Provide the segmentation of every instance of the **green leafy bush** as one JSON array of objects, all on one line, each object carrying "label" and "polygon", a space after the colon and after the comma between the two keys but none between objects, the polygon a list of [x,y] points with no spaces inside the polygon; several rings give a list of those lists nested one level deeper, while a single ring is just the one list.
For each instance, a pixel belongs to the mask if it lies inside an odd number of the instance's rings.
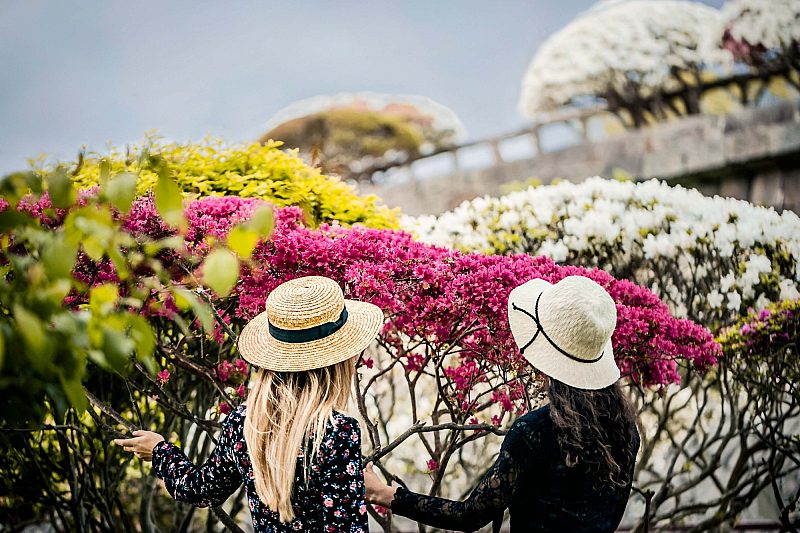
[{"label": "green leafy bush", "polygon": [[148,137],[142,145],[126,149],[112,148],[108,154],[91,153],[72,164],[73,181],[78,188],[86,188],[102,184],[112,174],[127,172],[137,176],[137,192],[141,194],[155,187],[158,181],[158,169],[151,164],[152,156],[158,156],[168,167],[174,180],[187,197],[199,197],[232,195],[265,199],[278,207],[294,205],[302,208],[311,224],[337,221],[343,225],[361,224],[376,228],[393,228],[397,226],[397,213],[380,204],[376,195],[359,196],[353,187],[335,177],[323,175],[321,170],[307,165],[297,154],[296,150],[280,150],[280,142],[227,144],[220,139],[210,137],[199,143],[167,143]]}]

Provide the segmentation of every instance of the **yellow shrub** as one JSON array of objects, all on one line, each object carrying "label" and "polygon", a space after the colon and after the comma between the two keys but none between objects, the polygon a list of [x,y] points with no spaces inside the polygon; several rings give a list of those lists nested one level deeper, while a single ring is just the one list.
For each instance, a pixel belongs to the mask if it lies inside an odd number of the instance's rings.
[{"label": "yellow shrub", "polygon": [[320,170],[305,163],[294,150],[281,150],[279,141],[262,145],[256,142],[230,145],[219,139],[210,137],[201,142],[185,144],[167,143],[147,139],[143,146],[133,147],[124,152],[116,147],[107,154],[89,154],[73,168],[75,184],[82,189],[96,185],[101,181],[102,165],[107,164],[111,173],[126,171],[138,174],[137,192],[144,193],[156,185],[157,175],[147,162],[147,154],[160,156],[168,163],[175,179],[187,197],[221,196],[228,195],[263,198],[277,206],[300,205],[312,218],[314,223],[338,221],[345,226],[358,223],[377,228],[397,228],[397,211],[380,204],[376,195],[359,196],[353,187],[335,177],[323,175]]}]

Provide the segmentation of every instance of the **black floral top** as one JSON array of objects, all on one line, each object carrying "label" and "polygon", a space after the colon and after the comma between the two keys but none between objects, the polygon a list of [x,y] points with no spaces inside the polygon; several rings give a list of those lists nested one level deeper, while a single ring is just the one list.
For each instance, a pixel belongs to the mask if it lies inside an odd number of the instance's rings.
[{"label": "black floral top", "polygon": [[[466,501],[460,502],[418,494],[399,486],[391,505],[393,513],[439,528],[463,531],[474,531],[495,520],[502,520],[504,509],[509,508],[511,532],[555,532],[570,531],[593,532],[614,532],[621,521],[631,489],[631,485],[614,489],[596,490],[590,477],[580,466],[568,467],[562,457],[547,405],[519,418],[505,436],[498,459],[481,480]],[[640,442],[638,432],[634,429],[628,452],[635,458]],[[633,460],[627,478],[633,479]]]},{"label": "black floral top", "polygon": [[164,440],[154,447],[152,462],[156,475],[163,480],[168,491],[177,500],[201,507],[220,505],[245,482],[255,532],[281,532],[368,533],[368,519],[366,510],[360,448],[360,429],[357,420],[340,413],[334,412],[333,421],[328,423],[327,432],[311,470],[307,484],[303,474],[302,461],[303,454],[299,453],[292,499],[296,517],[292,522],[282,523],[277,512],[271,511],[259,498],[256,491],[253,471],[243,433],[243,423],[247,407],[243,404],[229,414],[225,421],[216,447],[211,455],[201,467],[195,466],[177,446]]}]

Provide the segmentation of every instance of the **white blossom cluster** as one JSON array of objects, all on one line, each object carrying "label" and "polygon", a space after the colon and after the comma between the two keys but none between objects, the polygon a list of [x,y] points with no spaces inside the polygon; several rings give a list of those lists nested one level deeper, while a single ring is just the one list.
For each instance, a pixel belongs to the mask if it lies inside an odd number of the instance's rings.
[{"label": "white blossom cluster", "polygon": [[751,45],[761,45],[770,50],[787,50],[800,43],[800,0],[730,0],[724,4],[719,18],[710,34],[714,43],[718,46],[722,43],[724,33],[726,29],[730,32],[731,37],[738,42],[745,42]]},{"label": "white blossom cluster", "polygon": [[555,262],[601,268],[620,278],[625,278],[650,287],[671,306],[674,313],[702,321],[707,324],[729,322],[748,306],[760,308],[769,302],[800,297],[800,217],[789,210],[779,214],[773,209],[730,198],[704,196],[696,190],[670,186],[657,180],[640,182],[609,180],[594,176],[580,183],[564,181],[549,186],[533,187],[498,198],[482,197],[462,204],[454,210],[438,216],[405,217],[402,224],[425,242],[471,251],[499,254],[524,253],[550,256]]},{"label": "white blossom cluster", "polygon": [[719,19],[719,11],[693,1],[665,0],[614,0],[601,3],[572,22],[545,41],[532,60],[523,79],[519,106],[522,113],[530,118],[573,102],[575,98],[602,95],[610,87],[624,93],[626,87],[633,84],[643,93],[667,86],[673,80],[669,69],[696,71],[709,60],[708,51],[700,46],[709,27]]}]

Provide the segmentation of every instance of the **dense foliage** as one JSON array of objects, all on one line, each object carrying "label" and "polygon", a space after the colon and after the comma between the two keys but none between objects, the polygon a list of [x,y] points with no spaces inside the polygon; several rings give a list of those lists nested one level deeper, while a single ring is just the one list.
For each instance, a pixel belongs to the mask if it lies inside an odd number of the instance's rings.
[{"label": "dense foliage", "polygon": [[757,67],[773,63],[784,63],[789,65],[800,56],[800,4],[793,0],[733,0],[725,3],[718,20],[710,35],[714,42],[721,45],[733,55],[736,59]]},{"label": "dense foliage", "polygon": [[169,168],[173,178],[186,196],[191,198],[232,194],[243,197],[264,199],[277,206],[299,206],[306,212],[310,223],[337,222],[344,225],[361,224],[379,228],[396,227],[396,213],[379,204],[376,196],[359,196],[353,188],[336,177],[326,176],[317,168],[311,167],[293,152],[279,149],[280,143],[260,143],[228,144],[219,139],[209,138],[202,142],[181,144],[149,141],[140,147],[129,148],[124,151],[113,147],[108,154],[90,154],[80,159],[69,168],[77,188],[88,188],[102,183],[110,173],[128,172],[137,175],[137,192],[142,194],[156,186],[159,169],[150,164],[154,155]]},{"label": "dense foliage", "polygon": [[797,434],[800,412],[796,388],[798,355],[797,312],[800,271],[800,217],[789,211],[782,213],[733,199],[704,197],[699,192],[654,181],[639,183],[592,178],[580,183],[564,182],[517,191],[499,198],[478,198],[442,215],[404,219],[403,224],[425,241],[466,251],[505,254],[525,253],[548,256],[560,263],[602,268],[618,278],[627,278],[652,288],[680,316],[688,316],[716,330],[724,353],[717,368],[706,374],[690,373],[657,393],[633,387],[630,393],[637,399],[645,431],[634,483],[640,497],[632,497],[627,524],[665,528],[688,523],[702,530],[731,524],[743,517],[758,518],[747,509],[765,489],[777,500],[782,523],[791,524],[797,499]]},{"label": "dense foliage", "polygon": [[758,105],[764,95],[781,98],[796,97],[800,91],[799,45],[800,9],[795,0],[733,0],[726,2],[720,11],[697,2],[678,0],[630,0],[619,2],[600,2],[547,39],[533,57],[523,80],[519,106],[524,115],[534,120],[565,107],[602,106],[615,115],[624,126],[636,128],[688,114],[707,113],[726,113],[743,105]]}]

